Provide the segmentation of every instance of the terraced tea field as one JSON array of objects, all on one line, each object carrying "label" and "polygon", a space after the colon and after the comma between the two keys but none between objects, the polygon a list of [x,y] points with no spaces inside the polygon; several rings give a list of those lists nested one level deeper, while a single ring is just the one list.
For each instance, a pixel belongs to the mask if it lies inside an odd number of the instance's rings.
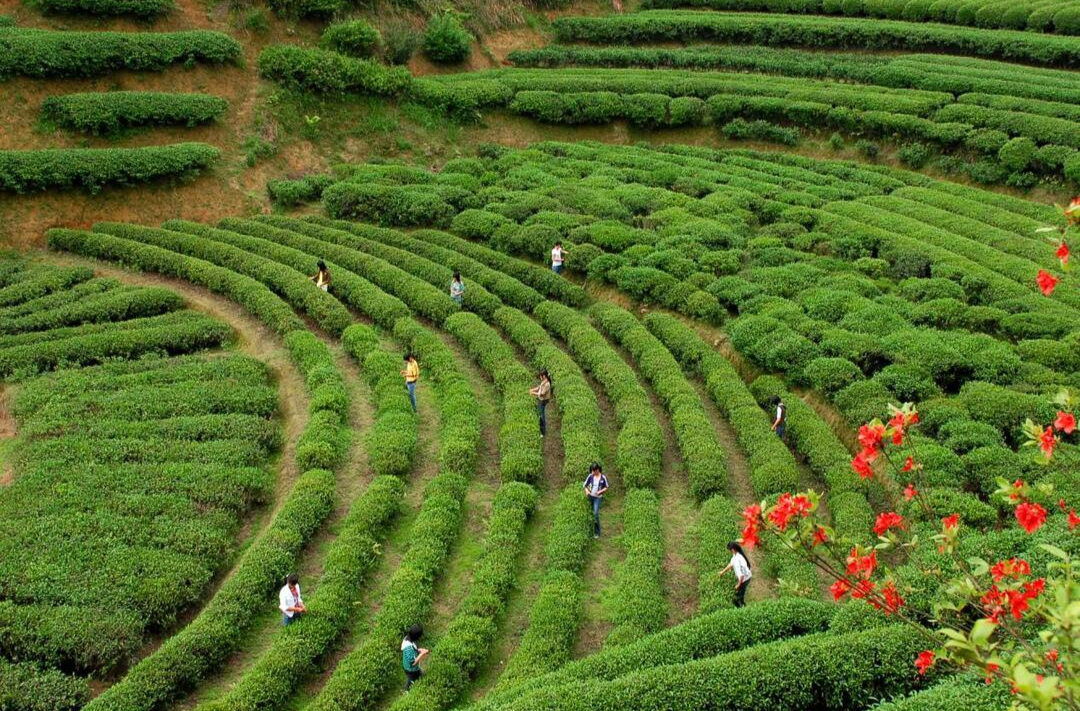
[{"label": "terraced tea field", "polygon": [[[1075,421],[1080,383],[1080,294],[1070,270],[1080,203],[1070,203],[1080,178],[1080,16],[1073,2],[650,0],[646,2],[457,2],[453,11],[427,2],[221,4],[102,0],[21,4],[2,0],[0,13],[0,84],[12,99],[0,111],[0,207],[10,248],[0,260],[0,711],[182,711],[533,711],[709,709],[802,711],[1080,709],[1074,558],[1080,551],[1080,453]],[[412,626],[423,625],[421,677],[408,687],[402,658]],[[595,504],[589,471],[597,464],[609,488]],[[305,609],[292,618],[287,600],[296,574]],[[547,373],[554,397],[539,407],[537,385]]]}]

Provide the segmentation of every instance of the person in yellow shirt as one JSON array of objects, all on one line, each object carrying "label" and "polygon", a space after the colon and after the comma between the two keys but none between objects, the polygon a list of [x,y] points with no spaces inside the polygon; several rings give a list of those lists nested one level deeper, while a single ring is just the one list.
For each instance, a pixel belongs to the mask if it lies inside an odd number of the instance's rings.
[{"label": "person in yellow shirt", "polygon": [[414,413],[417,412],[416,388],[420,373],[418,362],[413,354],[407,353],[404,357],[405,366],[400,372],[405,379],[407,389],[409,397]]},{"label": "person in yellow shirt", "polygon": [[332,281],[329,269],[324,261],[319,260],[317,266],[317,273],[310,278],[322,291],[327,292]]}]

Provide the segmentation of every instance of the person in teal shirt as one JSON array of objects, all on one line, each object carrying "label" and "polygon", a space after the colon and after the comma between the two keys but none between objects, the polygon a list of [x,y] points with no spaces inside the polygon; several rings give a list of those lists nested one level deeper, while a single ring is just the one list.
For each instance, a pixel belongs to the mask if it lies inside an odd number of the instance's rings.
[{"label": "person in teal shirt", "polygon": [[415,681],[419,680],[423,676],[420,664],[429,653],[429,649],[421,648],[417,645],[423,635],[423,629],[421,625],[417,624],[409,628],[401,644],[402,656],[402,663],[406,676],[405,689],[406,693]]}]

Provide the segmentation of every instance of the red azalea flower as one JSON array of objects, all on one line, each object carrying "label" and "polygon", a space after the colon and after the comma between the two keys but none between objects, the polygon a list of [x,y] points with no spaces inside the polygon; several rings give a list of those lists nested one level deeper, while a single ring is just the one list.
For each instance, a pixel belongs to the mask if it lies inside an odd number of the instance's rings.
[{"label": "red azalea flower", "polygon": [[853,459],[851,463],[852,469],[858,474],[861,479],[868,479],[873,478],[873,471],[870,465],[870,461],[865,457],[865,451],[858,453]]},{"label": "red azalea flower", "polygon": [[892,614],[898,612],[905,602],[898,592],[893,582],[888,582],[882,589],[882,594],[885,600],[884,607],[886,614]]},{"label": "red azalea flower", "polygon": [[1041,578],[1024,584],[1024,596],[1028,599],[1033,599],[1038,597],[1045,589],[1045,579]]},{"label": "red azalea flower", "polygon": [[875,608],[880,609],[881,605],[871,598],[875,588],[875,583],[867,579],[864,579],[859,581],[851,592],[852,599],[866,599],[873,604]]},{"label": "red azalea flower", "polygon": [[869,555],[863,556],[859,556],[857,548],[853,548],[847,559],[848,569],[848,573],[852,575],[860,575],[866,579],[870,578],[876,566],[876,551],[872,551]]},{"label": "red azalea flower", "polygon": [[1057,661],[1059,654],[1057,649],[1052,649],[1045,653],[1046,658],[1049,662],[1054,663]]},{"label": "red azalea flower", "polygon": [[741,544],[748,548],[752,548],[759,543],[758,530],[760,524],[761,506],[758,504],[754,504],[745,508],[742,515],[745,525],[741,537]]},{"label": "red azalea flower", "polygon": [[919,414],[916,410],[912,410],[907,416],[907,425],[910,426],[919,423]]},{"label": "red azalea flower", "polygon": [[1023,559],[1013,558],[1000,561],[991,567],[991,574],[995,582],[999,582],[1005,577],[1009,577],[1018,578],[1022,576],[1029,575],[1031,571],[1029,563]]},{"label": "red azalea flower", "polygon": [[1040,436],[1038,445],[1047,459],[1050,459],[1057,444],[1057,439],[1054,434],[1052,427],[1047,426]]},{"label": "red azalea flower", "polygon": [[1070,510],[1068,517],[1068,526],[1070,531],[1075,529],[1080,523],[1080,516],[1078,516],[1075,510]]},{"label": "red azalea flower", "polygon": [[871,450],[876,450],[880,445],[883,436],[885,432],[885,426],[880,424],[875,425],[865,424],[860,427],[858,435],[859,442],[862,446],[864,451]]},{"label": "red azalea flower", "polygon": [[1013,618],[1018,621],[1022,619],[1022,615],[1029,607],[1028,601],[1029,599],[1023,592],[1015,590],[1008,590],[1006,593],[1010,607],[1010,612]]},{"label": "red azalea flower", "polygon": [[952,530],[957,528],[959,524],[959,515],[955,513],[943,518],[942,522],[946,530]]},{"label": "red azalea flower", "polygon": [[823,527],[819,526],[814,531],[812,545],[815,546],[826,543],[828,539],[827,536],[827,531]]},{"label": "red azalea flower", "polygon": [[1072,434],[1076,428],[1076,420],[1075,415],[1069,412],[1059,411],[1054,422],[1054,428],[1067,434]]},{"label": "red azalea flower", "polygon": [[995,624],[1000,624],[1000,616],[1004,610],[1005,595],[998,589],[997,585],[992,585],[990,589],[981,597],[981,603],[984,609],[988,614],[986,619]]},{"label": "red azalea flower", "polygon": [[834,598],[834,601],[839,602],[851,588],[850,583],[845,579],[839,579],[830,586],[830,590]]},{"label": "red azalea flower", "polygon": [[892,430],[892,445],[899,446],[903,443],[904,435],[904,427],[906,423],[906,418],[902,412],[898,412],[889,422],[889,425]]},{"label": "red azalea flower", "polygon": [[933,651],[927,650],[920,653],[915,660],[915,665],[920,675],[924,675],[930,667],[934,665],[935,654]]},{"label": "red azalea flower", "polygon": [[801,494],[795,496],[792,500],[792,509],[794,513],[802,517],[807,517],[811,512],[811,502],[809,498]]},{"label": "red azalea flower", "polygon": [[915,498],[918,494],[913,483],[909,483],[903,492],[904,497],[906,501],[910,501]]},{"label": "red azalea flower", "polygon": [[1067,264],[1070,256],[1070,252],[1067,243],[1063,240],[1060,244],[1055,254],[1055,255],[1060,261],[1063,267]]},{"label": "red azalea flower", "polygon": [[1037,284],[1044,295],[1048,297],[1051,296],[1059,281],[1060,280],[1044,270],[1039,270],[1036,280]]},{"label": "red azalea flower", "polygon": [[1045,522],[1047,514],[1045,510],[1041,505],[1028,502],[1019,504],[1015,511],[1015,515],[1020,525],[1029,534],[1033,533],[1041,527]]},{"label": "red azalea flower", "polygon": [[914,468],[915,464],[912,456],[908,456],[906,459],[901,471],[906,473],[910,471]]},{"label": "red azalea flower", "polygon": [[904,528],[904,520],[900,514],[893,512],[884,512],[878,515],[875,525],[873,529],[876,535],[881,536],[892,528]]},{"label": "red azalea flower", "polygon": [[1059,500],[1058,505],[1062,512],[1066,512],[1066,504],[1064,498],[1059,498]]},{"label": "red azalea flower", "polygon": [[998,664],[992,663],[988,663],[985,667],[986,674],[985,679],[985,684],[988,685],[992,683],[994,674],[1000,668]]},{"label": "red azalea flower", "polygon": [[771,509],[767,515],[768,520],[772,522],[781,531],[785,531],[788,523],[794,514],[791,507],[791,502],[792,498],[789,493],[785,493],[780,496],[776,505]]}]

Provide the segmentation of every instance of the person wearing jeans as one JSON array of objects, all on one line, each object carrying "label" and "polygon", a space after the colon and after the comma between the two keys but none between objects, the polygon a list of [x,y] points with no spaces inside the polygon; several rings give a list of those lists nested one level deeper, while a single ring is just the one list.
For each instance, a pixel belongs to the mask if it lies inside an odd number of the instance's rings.
[{"label": "person wearing jeans", "polygon": [[561,241],[556,242],[551,252],[552,270],[556,275],[561,274],[563,269],[564,257],[564,252]]},{"label": "person wearing jeans", "polygon": [[407,353],[404,357],[405,367],[400,372],[405,379],[408,394],[413,411],[417,413],[416,388],[420,373],[417,361],[413,354]]},{"label": "person wearing jeans", "polygon": [[542,370],[539,374],[540,383],[537,387],[530,389],[530,394],[536,397],[539,417],[539,422],[540,432],[542,437],[546,437],[546,408],[551,399],[552,391],[552,386],[549,374],[546,370]]},{"label": "person wearing jeans", "polygon": [[286,580],[286,585],[279,591],[279,608],[283,614],[283,626],[288,626],[306,612],[306,607],[303,602],[300,591],[300,587],[298,583],[298,576],[295,574],[290,574]]},{"label": "person wearing jeans", "polygon": [[421,625],[417,624],[409,628],[401,644],[402,656],[402,664],[406,675],[405,692],[409,691],[412,685],[422,677],[422,672],[420,664],[429,654],[429,650],[418,646],[419,642],[423,635],[423,629]]},{"label": "person wearing jeans", "polygon": [[775,408],[775,417],[772,426],[772,430],[778,435],[781,440],[785,440],[786,418],[786,406],[782,401],[780,397],[774,397],[772,403]]},{"label": "person wearing jeans", "polygon": [[586,479],[583,486],[586,495],[589,500],[592,507],[594,519],[594,538],[599,538],[601,534],[601,528],[599,514],[603,496],[608,488],[608,482],[602,471],[600,464],[595,462],[591,465],[589,474]]}]

